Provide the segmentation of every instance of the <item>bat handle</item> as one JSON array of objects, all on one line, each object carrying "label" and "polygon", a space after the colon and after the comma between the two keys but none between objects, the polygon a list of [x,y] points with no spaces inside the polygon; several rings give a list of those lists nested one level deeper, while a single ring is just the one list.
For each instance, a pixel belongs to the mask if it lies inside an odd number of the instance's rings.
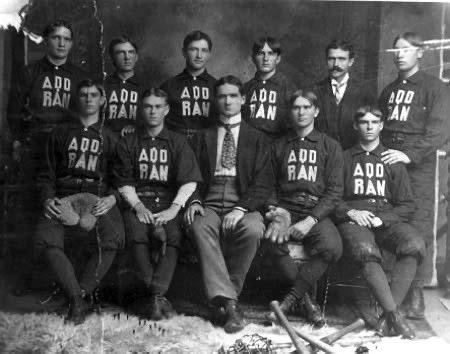
[{"label": "bat handle", "polygon": [[280,323],[287,332],[296,349],[297,353],[302,354],[302,353],[309,354],[310,350],[302,343],[298,341],[294,330],[289,323],[287,319],[281,310],[278,301],[272,301],[270,304],[271,307]]},{"label": "bat handle", "polygon": [[321,341],[328,344],[331,344],[335,342],[347,334],[356,330],[359,329],[363,328],[365,326],[365,322],[363,319],[359,318],[358,319],[349,325],[340,330],[325,337],[321,338]]}]

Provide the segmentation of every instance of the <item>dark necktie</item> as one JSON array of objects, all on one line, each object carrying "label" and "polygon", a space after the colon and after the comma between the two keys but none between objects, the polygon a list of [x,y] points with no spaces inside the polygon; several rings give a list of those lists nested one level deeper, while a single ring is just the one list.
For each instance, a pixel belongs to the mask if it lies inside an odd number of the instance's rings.
[{"label": "dark necktie", "polygon": [[221,165],[225,168],[230,169],[236,165],[236,146],[233,135],[231,130],[232,128],[240,125],[240,123],[231,124],[227,124],[220,122],[219,124],[225,127],[226,131],[223,142],[221,161]]}]

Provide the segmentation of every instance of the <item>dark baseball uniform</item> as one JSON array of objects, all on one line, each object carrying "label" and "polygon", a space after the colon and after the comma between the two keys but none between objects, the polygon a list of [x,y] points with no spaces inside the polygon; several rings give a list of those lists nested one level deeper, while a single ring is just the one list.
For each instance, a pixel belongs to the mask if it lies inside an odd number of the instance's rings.
[{"label": "dark baseball uniform", "polygon": [[142,85],[140,80],[135,75],[123,81],[116,73],[114,73],[105,79],[104,85],[107,103],[105,118],[105,126],[109,127],[111,130],[119,136],[122,129],[127,126],[135,126],[138,113],[138,107],[140,96],[142,92]]},{"label": "dark baseball uniform", "polygon": [[[398,163],[386,166],[381,159],[381,152],[388,150],[380,144],[370,152],[364,151],[359,144],[344,152],[344,196],[336,211],[337,221],[342,224],[339,227],[346,251],[351,258],[359,262],[370,261],[381,262],[381,256],[377,244],[387,249],[398,257],[405,255],[412,255],[419,258],[423,257],[424,251],[424,244],[417,231],[407,223],[416,208],[411,192],[408,174],[404,165]],[[381,227],[369,229],[350,222],[347,212],[352,209],[370,211],[384,223]]]},{"label": "dark baseball uniform", "polygon": [[[308,136],[301,138],[294,132],[290,132],[285,136],[275,141],[272,147],[272,167],[274,172],[276,184],[276,204],[290,212],[293,224],[309,216],[314,217],[318,222],[305,239],[305,245],[312,254],[320,254],[330,261],[339,259],[341,251],[340,238],[328,217],[334,210],[337,202],[341,199],[343,189],[342,170],[343,166],[342,151],[339,145],[335,140],[314,129]],[[325,227],[331,231],[317,233],[313,231]]]},{"label": "dark baseball uniform", "polygon": [[[118,157],[115,167],[116,184],[119,188],[125,186],[134,186],[140,200],[153,214],[169,208],[177,193],[180,186],[190,182],[201,182],[201,175],[194,154],[187,142],[185,137],[179,134],[164,128],[156,137],[152,137],[143,129],[122,139],[117,146],[117,153]],[[147,280],[155,293],[165,294],[170,284],[177,261],[177,251],[167,253],[159,263],[150,279]],[[153,225],[146,224],[139,221],[134,211],[128,208],[124,210],[124,218],[127,241],[131,247],[137,243],[149,244],[151,240],[150,236],[153,231]],[[167,246],[178,249],[180,245],[182,234],[180,227],[180,218],[176,217],[163,226],[167,235]]]},{"label": "dark baseball uniform", "polygon": [[13,140],[19,140],[22,144],[22,174],[21,178],[26,185],[26,192],[24,196],[24,206],[32,213],[37,207],[37,192],[35,188],[35,180],[38,173],[45,160],[45,147],[50,132],[55,126],[73,119],[73,113],[76,107],[75,98],[78,83],[88,75],[79,68],[69,63],[58,66],[54,65],[45,57],[22,68],[17,72],[17,76],[13,79],[7,112],[8,121]]},{"label": "dark baseball uniform", "polygon": [[[416,203],[416,210],[411,220],[412,225],[418,230],[427,245],[431,243],[433,238],[434,188],[436,162],[435,153],[438,148],[442,146],[448,138],[449,130],[448,112],[450,111],[448,89],[440,80],[421,71],[419,71],[407,79],[398,78],[387,86],[382,92],[379,101],[386,119],[381,136],[381,140],[384,146],[402,151],[410,158],[411,162],[407,167],[414,199]],[[417,277],[419,282],[423,282],[426,276],[426,269],[420,266]]]},{"label": "dark baseball uniform", "polygon": [[[85,127],[79,120],[56,127],[52,132],[47,143],[46,163],[38,178],[38,185],[40,189],[42,201],[55,197],[59,198],[78,193],[86,192],[103,197],[113,194],[118,202],[120,194],[112,188],[112,164],[115,158],[115,150],[116,140],[112,132],[107,128],[98,123]],[[99,217],[96,226],[89,234],[89,240],[93,242],[92,248],[93,254],[84,267],[84,272],[79,286],[71,263],[64,253],[64,236],[66,229],[72,227],[63,225],[54,219],[50,219],[42,215],[39,220],[34,238],[34,245],[38,255],[46,259],[56,276],[58,281],[69,296],[76,296],[80,294],[82,288],[90,294],[101,280],[111,265],[117,249],[122,246],[124,238],[124,231],[122,219],[118,209],[115,204],[107,213]]]},{"label": "dark baseball uniform", "polygon": [[251,80],[244,84],[244,92],[246,97],[246,101],[243,110],[243,116],[249,124],[265,133],[272,139],[282,136],[288,130],[289,124],[289,102],[290,96],[293,92],[294,88],[283,74],[276,72],[273,76],[266,80],[262,80],[258,77],[258,73]]},{"label": "dark baseball uniform", "polygon": [[190,137],[198,131],[206,128],[210,126],[214,123],[213,105],[214,97],[214,85],[217,80],[205,71],[201,75],[194,77],[185,70],[162,84],[161,88],[168,94],[169,98],[170,111],[166,118],[165,123],[168,128],[175,131]]}]

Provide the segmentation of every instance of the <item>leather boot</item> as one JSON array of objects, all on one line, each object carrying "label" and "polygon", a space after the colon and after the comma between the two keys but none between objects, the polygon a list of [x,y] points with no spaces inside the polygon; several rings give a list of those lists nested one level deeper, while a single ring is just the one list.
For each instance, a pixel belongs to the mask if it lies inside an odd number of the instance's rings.
[{"label": "leather boot", "polygon": [[167,298],[161,295],[151,295],[149,302],[144,308],[141,314],[146,318],[151,320],[158,321],[164,318],[168,318],[174,315],[175,313],[171,304]]},{"label": "leather boot", "polygon": [[[295,309],[298,309],[300,305],[300,301],[296,295],[290,292],[285,296],[280,304],[280,308],[281,310],[286,316],[293,313]],[[270,312],[266,317],[266,320],[270,322],[276,322],[278,321],[276,316],[274,312]]]},{"label": "leather boot", "polygon": [[225,313],[226,319],[224,329],[226,333],[235,333],[242,330],[245,326],[243,315],[243,313],[238,304],[236,300],[229,299],[225,306]]},{"label": "leather boot", "polygon": [[396,311],[386,312],[386,318],[388,322],[389,326],[393,331],[395,335],[400,335],[405,339],[414,339],[415,335],[414,331],[410,328],[406,321],[397,309]]},{"label": "leather boot", "polygon": [[322,314],[320,307],[316,302],[316,301],[312,299],[308,293],[305,293],[305,294],[303,298],[303,307],[305,311],[305,315],[307,320],[312,323],[314,327],[319,328],[323,327],[325,324],[325,320]]},{"label": "leather boot", "polygon": [[68,314],[65,320],[69,322],[73,322],[76,326],[84,322],[87,316],[91,311],[91,307],[80,295],[69,298],[69,309]]},{"label": "leather boot", "polygon": [[407,298],[407,302],[405,312],[407,318],[417,320],[424,319],[424,315],[425,307],[424,299],[423,288],[419,287],[411,287],[408,293]]}]

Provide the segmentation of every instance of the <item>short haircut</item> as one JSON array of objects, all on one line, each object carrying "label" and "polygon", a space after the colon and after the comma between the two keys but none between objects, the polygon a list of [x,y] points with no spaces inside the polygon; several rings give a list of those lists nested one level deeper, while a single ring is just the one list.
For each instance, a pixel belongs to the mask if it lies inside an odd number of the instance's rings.
[{"label": "short haircut", "polygon": [[257,40],[254,43],[252,48],[252,52],[253,56],[254,56],[259,53],[266,43],[272,50],[274,52],[280,56],[282,52],[281,47],[281,43],[276,39],[272,37],[262,37]]},{"label": "short haircut", "polygon": [[152,96],[159,97],[164,99],[166,104],[168,104],[168,94],[163,90],[159,88],[155,88],[153,87],[144,91],[142,95],[141,96],[141,103],[144,98]]},{"label": "short haircut", "polygon": [[73,34],[73,30],[71,25],[69,22],[62,19],[58,19],[53,22],[47,25],[44,29],[42,33],[43,38],[47,38],[59,27],[64,27],[68,29],[70,31],[71,35],[71,39],[73,39],[74,35]]},{"label": "short haircut", "polygon": [[319,104],[317,95],[316,94],[313,90],[307,89],[299,89],[292,94],[289,101],[290,105],[291,108],[297,98],[302,97],[308,100],[314,107],[318,108],[318,104]]},{"label": "short haircut", "polygon": [[76,92],[77,92],[77,96],[78,95],[82,88],[88,87],[96,87],[99,91],[102,97],[103,96],[105,95],[105,91],[103,86],[102,83],[99,82],[92,79],[84,79],[78,84]]},{"label": "short haircut", "polygon": [[197,30],[194,31],[187,34],[183,41],[183,49],[187,49],[190,44],[194,41],[204,40],[207,42],[209,50],[212,50],[212,41],[209,35],[201,31]]},{"label": "short haircut", "polygon": [[360,119],[366,115],[367,113],[371,113],[373,115],[377,117],[379,117],[382,122],[385,120],[382,112],[377,103],[372,103],[374,104],[369,104],[359,107],[356,111],[354,115],[354,121],[357,125],[358,124]]},{"label": "short haircut", "polygon": [[138,52],[138,47],[136,43],[128,37],[124,35],[122,35],[111,40],[108,47],[108,52],[111,58],[113,59],[114,51],[114,47],[118,44],[126,43],[130,43],[134,48],[137,54]]},{"label": "short haircut", "polygon": [[325,54],[327,58],[328,56],[330,48],[331,49],[341,49],[341,50],[349,52],[349,59],[353,59],[355,55],[354,48],[352,44],[344,40],[336,39],[334,39],[327,45],[325,49]]},{"label": "short haircut", "polygon": [[405,33],[397,35],[394,40],[393,43],[393,47],[394,47],[399,39],[403,39],[410,43],[412,45],[421,48],[424,46],[422,37],[416,33],[414,32],[405,32]]},{"label": "short haircut", "polygon": [[228,84],[233,85],[238,87],[239,91],[242,96],[244,95],[244,88],[242,83],[240,79],[232,75],[227,75],[218,79],[214,85],[214,92],[216,96],[218,88],[219,87]]}]

